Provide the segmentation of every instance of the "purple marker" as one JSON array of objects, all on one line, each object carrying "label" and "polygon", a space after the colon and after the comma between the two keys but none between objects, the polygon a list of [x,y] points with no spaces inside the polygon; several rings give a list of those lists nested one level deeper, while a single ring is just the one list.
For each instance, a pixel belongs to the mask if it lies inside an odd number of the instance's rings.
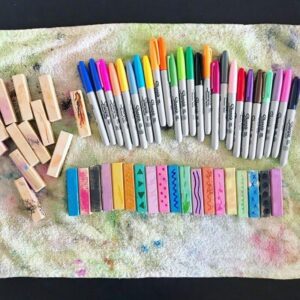
[{"label": "purple marker", "polygon": [[247,76],[246,91],[246,96],[244,105],[244,109],[242,127],[242,150],[241,150],[243,159],[248,157],[249,150],[250,128],[251,121],[252,107],[253,95],[254,77],[254,73],[252,69],[249,69]]}]

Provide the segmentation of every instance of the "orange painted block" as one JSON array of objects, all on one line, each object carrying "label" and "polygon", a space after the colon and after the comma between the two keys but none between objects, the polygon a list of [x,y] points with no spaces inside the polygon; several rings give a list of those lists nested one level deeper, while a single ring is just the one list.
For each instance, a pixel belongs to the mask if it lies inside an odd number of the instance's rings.
[{"label": "orange painted block", "polygon": [[125,209],[131,211],[135,211],[136,209],[135,192],[134,173],[134,164],[132,163],[124,163],[123,166],[124,186],[125,205]]},{"label": "orange painted block", "polygon": [[213,168],[204,167],[203,169],[202,167],[202,177],[203,189],[204,209],[204,213],[207,215],[214,215],[215,213],[215,208],[214,189],[214,185]]}]

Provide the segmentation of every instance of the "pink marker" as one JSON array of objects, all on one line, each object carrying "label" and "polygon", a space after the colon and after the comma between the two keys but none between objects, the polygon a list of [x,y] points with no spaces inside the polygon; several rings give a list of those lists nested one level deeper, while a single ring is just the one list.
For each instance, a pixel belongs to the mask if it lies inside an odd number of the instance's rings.
[{"label": "pink marker", "polygon": [[89,178],[89,169],[87,168],[79,168],[78,171],[79,190],[80,206],[80,214],[82,215],[86,215],[91,213],[90,202],[90,197]]},{"label": "pink marker", "polygon": [[219,146],[219,113],[220,91],[220,71],[219,62],[220,61],[216,60],[211,63],[211,77],[212,99],[212,130],[211,145],[214,150],[217,150]]},{"label": "pink marker", "polygon": [[102,85],[104,89],[105,95],[109,110],[111,120],[112,120],[113,127],[116,139],[119,146],[123,146],[124,143],[117,111],[115,101],[112,92],[110,80],[107,66],[105,62],[105,60],[101,59],[97,61],[97,68],[100,80]]},{"label": "pink marker", "polygon": [[158,207],[158,195],[157,186],[156,167],[154,166],[146,166],[146,173],[147,193],[148,207],[148,211],[150,214],[154,214],[159,212]]},{"label": "pink marker", "polygon": [[193,207],[193,214],[195,215],[199,215],[203,216],[204,214],[203,192],[202,185],[202,176],[201,169],[192,169],[191,172],[192,191]]},{"label": "pink marker", "polygon": [[225,213],[225,181],[224,170],[222,169],[214,169],[214,183],[215,201],[216,215],[224,215]]},{"label": "pink marker", "polygon": [[277,168],[275,168],[270,170],[271,191],[272,211],[272,216],[283,216],[283,201],[282,180],[282,173],[281,169]]},{"label": "pink marker", "polygon": [[167,166],[165,165],[159,165],[156,167],[157,177],[157,182],[158,196],[158,200],[159,212],[163,213],[167,213],[170,212],[170,208],[168,180]]},{"label": "pink marker", "polygon": [[113,199],[112,184],[111,165],[107,163],[101,165],[101,176],[102,200],[102,207],[104,211],[112,211],[113,209]]}]

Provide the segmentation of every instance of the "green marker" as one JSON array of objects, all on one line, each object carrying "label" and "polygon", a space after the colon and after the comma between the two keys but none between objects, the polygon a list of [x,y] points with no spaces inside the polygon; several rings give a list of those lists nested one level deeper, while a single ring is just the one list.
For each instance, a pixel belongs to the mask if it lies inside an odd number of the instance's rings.
[{"label": "green marker", "polygon": [[258,135],[257,142],[256,157],[257,159],[261,159],[263,155],[265,139],[268,119],[269,109],[272,91],[273,77],[273,71],[269,71],[264,74],[263,96],[262,99],[261,109],[258,128]]},{"label": "green marker", "polygon": [[186,74],[185,60],[184,56],[184,52],[182,47],[177,48],[177,68],[178,72],[179,90],[179,98],[181,111],[179,112],[181,113],[182,131],[183,136],[187,136],[189,133],[188,113],[187,98]]},{"label": "green marker", "polygon": [[171,99],[173,110],[173,114],[175,133],[176,140],[180,143],[182,140],[182,129],[181,122],[180,109],[179,98],[178,85],[177,72],[175,60],[173,53],[171,55],[167,57],[168,73],[168,77],[171,88]]}]

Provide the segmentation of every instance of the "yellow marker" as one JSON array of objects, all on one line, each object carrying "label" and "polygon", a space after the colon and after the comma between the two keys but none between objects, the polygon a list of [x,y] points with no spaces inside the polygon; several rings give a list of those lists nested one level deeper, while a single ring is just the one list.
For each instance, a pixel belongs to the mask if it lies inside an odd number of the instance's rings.
[{"label": "yellow marker", "polygon": [[237,205],[236,186],[236,177],[235,168],[225,168],[225,179],[226,199],[226,213],[229,215],[237,215]]},{"label": "yellow marker", "polygon": [[118,210],[123,209],[125,208],[124,199],[124,192],[123,173],[123,163],[112,163],[112,173],[113,193],[113,197],[114,209]]},{"label": "yellow marker", "polygon": [[129,90],[128,83],[124,66],[123,62],[121,58],[118,58],[115,63],[117,73],[119,81],[121,91],[124,92]]},{"label": "yellow marker", "polygon": [[144,55],[142,61],[144,72],[145,80],[146,84],[146,88],[149,89],[153,89],[154,87],[152,72],[150,64],[149,58],[146,54],[145,57]]}]

